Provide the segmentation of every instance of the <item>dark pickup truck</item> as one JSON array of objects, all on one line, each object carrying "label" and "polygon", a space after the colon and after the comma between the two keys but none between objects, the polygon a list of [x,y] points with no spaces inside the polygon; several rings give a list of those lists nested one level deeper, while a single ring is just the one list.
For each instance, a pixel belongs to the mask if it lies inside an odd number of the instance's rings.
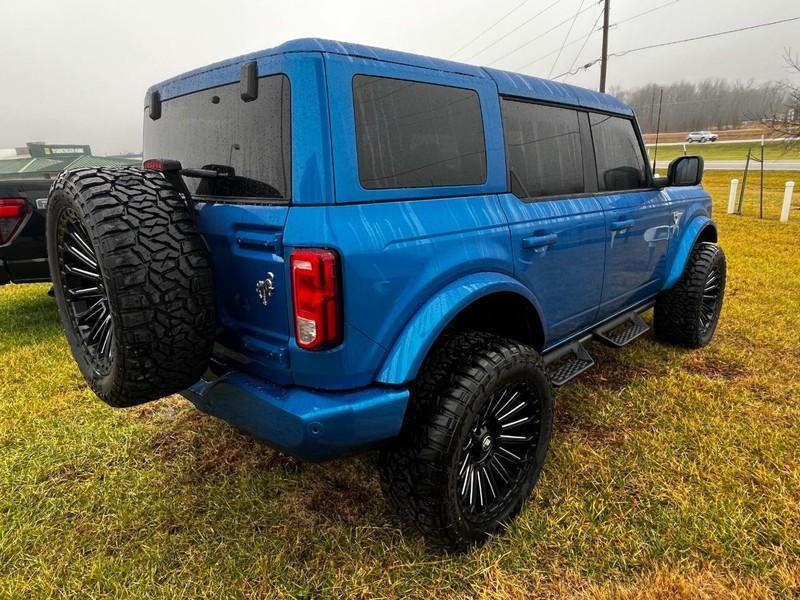
[{"label": "dark pickup truck", "polygon": [[17,179],[15,180],[0,180],[0,284],[17,283],[46,282],[50,280],[46,252],[45,229],[48,194],[52,181],[47,179]]}]

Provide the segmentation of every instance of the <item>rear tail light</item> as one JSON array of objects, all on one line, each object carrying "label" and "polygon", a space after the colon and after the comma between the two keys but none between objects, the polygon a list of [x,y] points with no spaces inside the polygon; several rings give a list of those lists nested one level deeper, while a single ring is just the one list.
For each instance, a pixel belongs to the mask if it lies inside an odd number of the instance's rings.
[{"label": "rear tail light", "polygon": [[19,229],[25,219],[28,212],[27,204],[25,200],[21,198],[0,198],[0,245],[8,244]]},{"label": "rear tail light", "polygon": [[142,166],[146,170],[165,172],[182,171],[182,166],[180,161],[168,159],[154,158],[156,159],[149,159],[144,161]]},{"label": "rear tail light", "polygon": [[323,249],[299,249],[292,252],[290,259],[293,295],[295,331],[296,341],[299,347],[310,350],[321,349],[337,345],[342,339],[341,306],[338,271],[338,257],[334,251]]}]

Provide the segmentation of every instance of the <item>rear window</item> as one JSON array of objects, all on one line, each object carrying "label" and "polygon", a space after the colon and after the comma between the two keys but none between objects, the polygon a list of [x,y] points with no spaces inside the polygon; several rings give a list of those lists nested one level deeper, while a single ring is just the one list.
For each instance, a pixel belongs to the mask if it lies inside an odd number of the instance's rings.
[{"label": "rear window", "polygon": [[259,79],[257,99],[249,102],[241,100],[239,82],[163,101],[161,118],[155,121],[145,115],[144,140],[144,158],[177,159],[186,168],[199,168],[220,171],[224,176],[211,179],[184,178],[192,195],[222,198],[289,199],[291,191],[290,91],[288,78],[284,75],[273,75]]},{"label": "rear window", "polygon": [[598,176],[598,184],[601,191],[615,191],[642,188],[647,186],[646,163],[632,121],[628,119],[606,115],[590,113],[590,123],[595,151]]},{"label": "rear window", "polygon": [[417,82],[370,76],[358,75],[353,78],[353,85],[359,177],[363,187],[370,189],[472,185],[485,183],[486,178],[486,157],[483,125],[478,95],[474,90]]},{"label": "rear window", "polygon": [[512,192],[522,198],[580,193],[584,192],[584,181],[579,114],[576,110],[503,99],[502,106],[503,125],[506,142],[508,166]]}]

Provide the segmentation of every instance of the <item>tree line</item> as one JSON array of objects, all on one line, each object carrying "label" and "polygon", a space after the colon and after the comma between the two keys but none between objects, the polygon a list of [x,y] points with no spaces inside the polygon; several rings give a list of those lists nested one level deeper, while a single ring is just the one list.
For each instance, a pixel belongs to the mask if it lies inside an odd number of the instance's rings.
[{"label": "tree line", "polygon": [[737,127],[748,121],[762,122],[784,114],[792,94],[784,82],[747,83],[717,79],[708,79],[697,83],[680,82],[665,85],[651,84],[632,89],[618,89],[611,92],[634,108],[640,125],[645,133],[655,132],[657,127],[660,95],[663,89],[663,100],[661,108],[660,131],[665,132],[680,132],[707,129],[716,130]]}]

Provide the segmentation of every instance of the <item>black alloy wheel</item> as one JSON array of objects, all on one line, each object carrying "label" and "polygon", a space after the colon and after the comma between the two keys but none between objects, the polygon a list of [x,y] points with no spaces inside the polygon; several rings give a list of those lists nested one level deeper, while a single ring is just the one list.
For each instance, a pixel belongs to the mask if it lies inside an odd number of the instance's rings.
[{"label": "black alloy wheel", "polygon": [[97,375],[106,375],[111,365],[113,346],[113,324],[109,302],[96,253],[90,242],[88,233],[73,209],[65,209],[58,220],[56,234],[59,246],[64,250],[58,254],[59,277],[69,317],[86,354],[88,361]]}]

